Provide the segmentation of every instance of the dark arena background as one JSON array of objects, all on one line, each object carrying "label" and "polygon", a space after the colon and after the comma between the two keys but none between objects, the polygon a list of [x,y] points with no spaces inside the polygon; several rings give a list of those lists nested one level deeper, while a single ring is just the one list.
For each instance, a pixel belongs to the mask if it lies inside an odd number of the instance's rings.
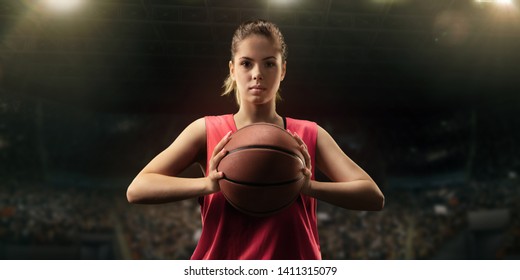
[{"label": "dark arena background", "polygon": [[[232,98],[220,97],[221,85],[227,74],[232,32],[245,19],[264,18],[279,24],[288,45],[288,73],[282,85],[283,100],[278,106],[280,114],[317,121],[332,134],[344,151],[372,176],[386,195],[386,206],[382,212],[365,212],[345,210],[320,202],[318,212],[323,259],[520,259],[520,114],[520,5],[519,1],[433,0],[245,0],[85,0],[81,1],[1,0],[0,5],[0,259],[189,259],[200,232],[200,214],[196,200],[160,205],[129,205],[125,195],[128,184],[147,162],[169,145],[188,123],[205,115],[232,113],[237,109]],[[183,176],[200,176],[200,171],[190,167]]]}]

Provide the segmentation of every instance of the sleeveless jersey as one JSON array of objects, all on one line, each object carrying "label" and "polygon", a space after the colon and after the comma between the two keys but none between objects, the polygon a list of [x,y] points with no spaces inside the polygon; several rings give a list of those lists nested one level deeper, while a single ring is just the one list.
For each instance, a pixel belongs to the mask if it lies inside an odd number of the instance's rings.
[{"label": "sleeveless jersey", "polygon": [[[199,198],[202,222],[202,233],[191,259],[231,259],[235,260],[248,259],[253,260],[268,259],[276,260],[285,259],[321,259],[316,212],[317,200],[311,197],[301,194],[291,206],[274,215],[266,217],[255,217],[244,214],[233,208],[226,200],[221,191]],[[207,162],[209,162],[215,146],[224,137],[227,132],[237,130],[232,114],[217,116],[209,116],[205,118],[207,138]],[[298,134],[306,144],[312,160],[313,175],[314,177],[315,156],[317,133],[317,124],[313,122],[286,118],[286,128]],[[208,174],[209,163],[205,172]]]}]

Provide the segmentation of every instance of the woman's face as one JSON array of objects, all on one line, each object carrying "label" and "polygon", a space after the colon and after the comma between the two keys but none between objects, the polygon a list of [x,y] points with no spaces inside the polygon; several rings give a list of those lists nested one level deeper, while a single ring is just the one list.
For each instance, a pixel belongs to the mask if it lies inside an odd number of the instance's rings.
[{"label": "woman's face", "polygon": [[275,102],[276,94],[279,88],[281,80],[285,77],[286,63],[282,61],[282,57],[279,49],[274,42],[263,36],[259,35],[252,35],[241,41],[237,46],[237,50],[234,57],[234,61],[230,61],[229,65],[231,77],[235,80],[242,105],[246,102],[254,104],[264,104],[270,102]]}]

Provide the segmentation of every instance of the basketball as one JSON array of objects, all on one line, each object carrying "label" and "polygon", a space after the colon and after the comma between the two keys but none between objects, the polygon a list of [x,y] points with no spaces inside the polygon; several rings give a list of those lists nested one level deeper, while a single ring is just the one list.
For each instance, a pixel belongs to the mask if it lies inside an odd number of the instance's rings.
[{"label": "basketball", "polygon": [[298,143],[290,133],[278,126],[266,123],[256,123],[241,128],[231,135],[228,143],[224,147],[228,152],[218,165],[216,170],[224,172],[224,178],[219,180],[220,189],[228,202],[238,210],[246,214],[254,216],[267,216],[278,212],[290,206],[298,197],[305,179],[301,169],[305,167],[304,157],[300,151]]}]

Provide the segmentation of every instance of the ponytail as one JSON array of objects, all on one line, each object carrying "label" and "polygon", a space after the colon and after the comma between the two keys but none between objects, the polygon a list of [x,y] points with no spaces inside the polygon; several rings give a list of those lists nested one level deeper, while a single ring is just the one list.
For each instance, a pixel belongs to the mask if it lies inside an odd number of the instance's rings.
[{"label": "ponytail", "polygon": [[235,80],[232,78],[230,74],[228,74],[227,78],[226,78],[222,87],[224,90],[221,94],[221,96],[228,96],[233,94],[234,93],[237,104],[238,105],[240,106],[240,99],[238,91]]}]

